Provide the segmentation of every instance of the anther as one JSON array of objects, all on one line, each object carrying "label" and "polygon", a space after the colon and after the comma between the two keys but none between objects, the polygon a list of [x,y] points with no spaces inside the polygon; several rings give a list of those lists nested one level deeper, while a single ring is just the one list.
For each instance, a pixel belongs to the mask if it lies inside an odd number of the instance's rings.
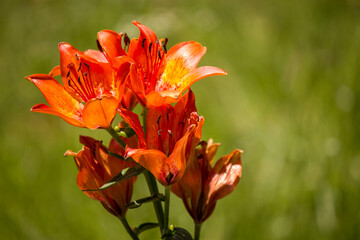
[{"label": "anther", "polygon": [[159,48],[158,52],[158,56],[160,60],[161,58],[161,52]]},{"label": "anther", "polygon": [[89,69],[89,65],[85,62],[84,61],[84,65]]},{"label": "anther", "polygon": [[146,39],[144,38],[142,42],[142,48],[144,48],[144,46]]},{"label": "anther", "polygon": [[160,136],[161,136],[161,132],[164,130],[160,130],[156,133]]},{"label": "anther", "polygon": [[124,39],[125,47],[127,47],[130,43],[130,39],[127,34],[128,33],[124,33]]},{"label": "anther", "polygon": [[80,77],[79,75],[77,80],[80,85],[81,85]]},{"label": "anther", "polygon": [[169,123],[169,113],[167,113],[167,120]]},{"label": "anther", "polygon": [[71,80],[69,78],[68,83],[68,84],[71,88]]},{"label": "anther", "polygon": [[169,135],[172,136],[172,131],[170,130],[168,130]]},{"label": "anther", "polygon": [[157,124],[159,125],[159,122],[161,118],[161,115],[160,115],[157,120]]},{"label": "anther", "polygon": [[70,72],[69,70],[66,76],[68,78],[70,74]]},{"label": "anther", "polygon": [[76,53],[75,54],[77,61],[79,61],[79,55],[80,54]]},{"label": "anther", "polygon": [[149,45],[149,51],[151,54],[152,43],[152,41]]},{"label": "anther", "polygon": [[88,75],[87,72],[84,72],[84,76],[87,76]]},{"label": "anther", "polygon": [[183,122],[181,122],[177,125],[182,125],[184,128],[185,124],[184,122]]}]

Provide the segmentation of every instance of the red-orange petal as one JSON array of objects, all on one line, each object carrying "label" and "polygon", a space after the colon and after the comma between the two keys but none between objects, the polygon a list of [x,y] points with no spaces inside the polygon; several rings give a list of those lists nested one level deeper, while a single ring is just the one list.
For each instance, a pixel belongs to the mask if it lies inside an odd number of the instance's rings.
[{"label": "red-orange petal", "polygon": [[132,64],[130,68],[130,74],[129,72],[130,82],[130,87],[134,93],[137,97],[140,103],[144,106],[145,104],[145,93],[144,89],[145,89],[143,81],[142,82],[139,76],[138,71],[136,64]]},{"label": "red-orange petal", "polygon": [[149,107],[153,106],[154,107],[160,106],[177,102],[179,99],[179,95],[182,93],[179,91],[164,91],[156,92],[158,91],[153,91],[146,95],[145,98],[146,106]]},{"label": "red-orange petal", "polygon": [[113,61],[111,60],[116,57],[126,55],[126,53],[122,47],[122,34],[117,33],[111,30],[103,30],[99,32],[98,31],[97,37],[100,45],[109,61]]},{"label": "red-orange petal", "polygon": [[104,96],[100,99],[96,98],[91,100],[87,102],[83,110],[83,122],[86,127],[91,129],[104,128],[109,128],[114,117],[115,117],[119,103],[118,100],[111,96]]},{"label": "red-orange petal", "polygon": [[149,42],[153,42],[153,41],[157,40],[157,36],[156,35],[151,29],[144,25],[143,25],[137,21],[133,21],[132,23],[138,27],[140,31],[140,35],[139,39],[144,38],[146,38]]},{"label": "red-orange petal", "polygon": [[81,120],[65,115],[60,111],[58,109],[52,108],[44,104],[36,104],[38,105],[34,105],[31,109],[32,112],[37,112],[55,115],[58,116],[70,124],[77,127],[85,127]]},{"label": "red-orange petal", "polygon": [[169,167],[167,163],[167,158],[165,154],[158,150],[154,149],[129,149],[131,150],[127,150],[127,154],[126,157],[130,157],[139,164],[150,171],[156,178],[161,184],[166,185],[166,177],[169,173]]},{"label": "red-orange petal", "polygon": [[25,77],[29,80],[35,84],[37,88],[41,91],[50,106],[43,105],[37,105],[32,108],[32,111],[47,113],[56,115],[62,117],[66,121],[73,125],[77,126],[81,125],[81,114],[83,107],[83,105],[72,97],[69,93],[67,93],[63,86],[50,76],[45,74],[36,74]]},{"label": "red-orange petal", "polygon": [[145,148],[146,146],[145,135],[140,122],[138,115],[126,109],[122,108],[118,110],[119,113],[126,123],[128,123],[135,132],[136,134],[137,135],[139,148]]},{"label": "red-orange petal", "polygon": [[194,83],[199,80],[204,79],[202,78],[218,75],[227,75],[227,73],[223,70],[219,68],[210,66],[204,66],[195,69],[189,72],[184,78],[181,86],[178,90],[182,92],[192,85]]},{"label": "red-orange petal", "polygon": [[65,88],[66,88],[67,82],[68,81],[67,77],[66,77],[69,70],[68,68],[68,64],[73,63],[76,70],[77,68],[78,70],[79,62],[76,56],[79,56],[79,54],[83,54],[81,52],[71,45],[67,43],[63,42],[60,42],[58,46],[60,54],[60,62],[61,74]]},{"label": "red-orange petal", "polygon": [[204,54],[206,53],[206,47],[204,47],[199,43],[193,41],[190,41],[186,42],[182,42],[175,45],[169,50],[166,56],[166,61],[168,62],[173,61],[177,61],[181,60],[181,61],[185,68],[190,68],[188,69],[196,68],[196,67]]},{"label": "red-orange petal", "polygon": [[228,155],[224,156],[217,161],[213,169],[212,176],[210,176],[210,180],[209,185],[210,187],[208,199],[208,202],[214,202],[224,197],[232,192],[236,187],[241,177],[242,169],[241,158],[242,150],[236,149]]},{"label": "red-orange petal", "polygon": [[56,66],[50,71],[49,75],[52,77],[53,77],[57,76],[61,74],[61,69],[59,64],[58,66]]},{"label": "red-orange petal", "polygon": [[85,51],[84,50],[84,55],[85,55],[92,58],[97,61],[100,62],[107,63],[108,61],[104,54],[102,52],[95,50],[90,49]]}]

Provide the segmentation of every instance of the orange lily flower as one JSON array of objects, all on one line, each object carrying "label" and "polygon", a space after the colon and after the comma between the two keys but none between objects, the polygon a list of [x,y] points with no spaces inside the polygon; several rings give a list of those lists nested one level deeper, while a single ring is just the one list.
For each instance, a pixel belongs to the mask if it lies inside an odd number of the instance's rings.
[{"label": "orange lily flower", "polygon": [[[31,111],[52,114],[60,117],[69,123],[75,126],[93,129],[110,127],[112,121],[116,114],[116,111],[121,101],[124,90],[124,83],[129,71],[130,64],[124,61],[115,71],[101,52],[93,50],[89,50],[83,53],[67,43],[59,43],[60,59],[60,66],[55,67],[49,74],[36,74],[25,77],[34,83],[44,95],[50,106],[43,104],[38,104],[32,107]],[[63,85],[52,77],[61,74]]]},{"label": "orange lily flower", "polygon": [[[107,61],[111,63],[114,69],[118,69],[124,62],[129,62],[134,63],[132,59],[128,57],[125,51],[122,46],[122,37],[124,34],[124,38],[125,46],[130,41],[126,34],[121,33],[117,33],[113,31],[109,30],[103,30],[97,33],[97,37],[98,45],[99,49],[103,52],[105,57],[106,57]],[[126,80],[123,97],[121,101],[121,106],[126,109],[131,110],[136,106],[138,102],[136,97],[131,90],[127,80]]]},{"label": "orange lily flower", "polygon": [[193,151],[189,161],[189,164],[183,177],[171,187],[172,192],[182,199],[187,210],[196,223],[202,223],[211,215],[214,210],[217,201],[231,193],[235,188],[240,180],[242,171],[241,158],[242,151],[238,149],[234,150],[231,154],[221,157],[212,168],[212,165],[217,149],[220,144],[212,144],[212,140],[210,139],[209,143],[201,142],[201,149],[198,148]]},{"label": "orange lily flower", "polygon": [[[97,141],[91,137],[80,136],[80,142],[84,145],[78,153],[74,153],[73,151],[69,150],[65,153],[65,157],[69,155],[74,156],[74,159],[79,171],[77,178],[77,184],[81,190],[98,189],[104,184],[114,177],[124,169],[130,167],[134,167],[134,163],[124,161],[109,155],[108,152],[116,153],[123,156],[124,154],[124,150],[113,138],[110,143],[109,149],[104,146],[101,141]],[[106,210],[117,217],[124,217],[126,212],[126,204],[130,202],[133,190],[133,185],[136,179],[135,177],[130,179],[127,179],[109,188],[99,191],[84,191],[85,194],[94,199],[100,201]]]},{"label": "orange lily flower", "polygon": [[[131,67],[131,78],[130,85],[133,91],[137,96],[140,102],[144,106],[159,106],[172,103],[177,102],[184,91],[185,91],[195,82],[206,77],[216,75],[227,75],[224,70],[214,67],[206,66],[197,68],[198,63],[207,50],[197,42],[190,41],[180,43],[174,46],[167,52],[166,47],[167,39],[162,39],[158,40],[154,32],[147,27],[134,20],[133,24],[137,26],[140,31],[140,35],[138,39],[129,40],[126,34],[124,38],[125,47],[129,46],[126,55],[132,59],[134,63]],[[121,44],[122,33],[118,34],[108,30],[106,30],[99,33],[98,37],[100,45],[104,51],[106,56],[115,58],[126,54]]]},{"label": "orange lily flower", "polygon": [[190,89],[179,101],[175,106],[169,104],[158,107],[150,106],[147,116],[147,127],[146,138],[137,115],[125,109],[120,109],[119,112],[125,121],[133,128],[137,135],[139,148],[132,148],[127,145],[126,153],[126,157],[130,157],[152,173],[162,185],[167,186],[172,184],[179,180],[182,176],[192,149],[200,142],[202,127],[205,119],[197,114],[195,104],[195,97]]}]

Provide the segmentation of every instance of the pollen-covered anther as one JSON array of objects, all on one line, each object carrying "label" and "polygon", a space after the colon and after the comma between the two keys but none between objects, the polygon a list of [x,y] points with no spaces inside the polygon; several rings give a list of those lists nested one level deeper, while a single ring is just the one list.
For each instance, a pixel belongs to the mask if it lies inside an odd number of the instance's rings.
[{"label": "pollen-covered anther", "polygon": [[172,131],[170,130],[168,130],[169,135],[172,136]]}]

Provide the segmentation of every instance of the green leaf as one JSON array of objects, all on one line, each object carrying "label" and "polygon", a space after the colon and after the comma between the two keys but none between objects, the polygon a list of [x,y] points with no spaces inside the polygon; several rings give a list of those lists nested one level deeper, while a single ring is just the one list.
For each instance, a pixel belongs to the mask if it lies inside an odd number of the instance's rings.
[{"label": "green leaf", "polygon": [[163,201],[165,200],[165,196],[163,194],[159,193],[157,194],[155,194],[149,197],[142,198],[128,203],[127,205],[126,203],[126,208],[130,209],[134,209],[140,207],[143,203],[147,203],[152,202],[158,200]]},{"label": "green leaf", "polygon": [[109,181],[103,185],[98,189],[88,189],[82,191],[98,191],[106,189],[114,185],[119,183],[124,180],[134,177],[138,175],[144,171],[144,168],[138,165],[138,166],[133,167],[128,169],[125,174],[122,174],[121,172],[114,177]]}]

